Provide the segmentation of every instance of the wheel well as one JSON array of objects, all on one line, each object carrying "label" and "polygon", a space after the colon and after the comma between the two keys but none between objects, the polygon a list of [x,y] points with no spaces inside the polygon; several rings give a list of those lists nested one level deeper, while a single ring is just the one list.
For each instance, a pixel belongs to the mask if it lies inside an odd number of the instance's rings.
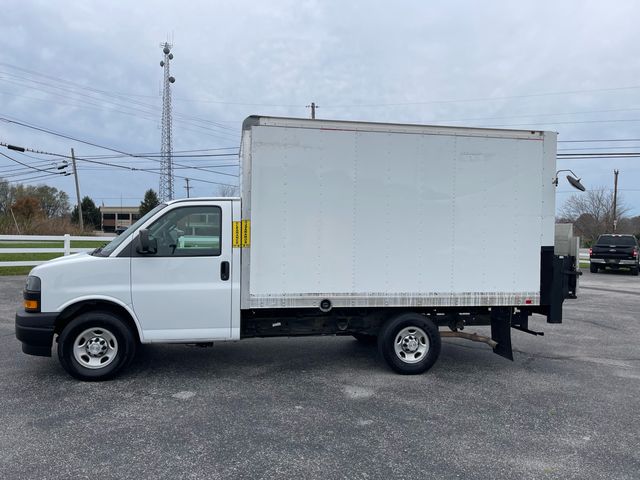
[{"label": "wheel well", "polygon": [[91,311],[106,311],[117,315],[124,323],[128,325],[138,342],[140,342],[140,338],[137,326],[130,314],[125,308],[115,303],[103,300],[86,300],[66,307],[57,318],[55,326],[54,333],[59,334],[69,322],[79,315]]}]

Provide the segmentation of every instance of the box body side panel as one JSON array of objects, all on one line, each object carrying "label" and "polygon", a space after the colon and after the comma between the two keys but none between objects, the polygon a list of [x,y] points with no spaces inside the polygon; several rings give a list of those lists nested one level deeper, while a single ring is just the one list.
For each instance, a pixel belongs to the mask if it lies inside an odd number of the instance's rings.
[{"label": "box body side panel", "polygon": [[243,308],[313,307],[326,297],[336,306],[469,306],[539,304],[540,247],[553,231],[553,173],[548,174],[551,147],[555,163],[555,138],[545,142],[545,135],[470,135],[450,129],[445,134],[302,128],[258,125],[244,132],[243,151],[243,217],[251,220],[251,247],[243,249]]}]

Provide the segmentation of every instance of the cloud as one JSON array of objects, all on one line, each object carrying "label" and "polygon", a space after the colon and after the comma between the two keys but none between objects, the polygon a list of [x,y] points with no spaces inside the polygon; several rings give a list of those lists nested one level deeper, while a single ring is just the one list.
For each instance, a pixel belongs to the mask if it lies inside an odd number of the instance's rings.
[{"label": "cloud", "polygon": [[[460,125],[502,125],[560,131],[560,139],[636,138],[640,115],[639,89],[601,90],[609,88],[637,86],[639,32],[634,22],[640,15],[640,5],[630,0],[611,3],[577,1],[501,2],[442,1],[428,2],[337,1],[217,2],[27,2],[7,0],[3,11],[5,48],[0,73],[0,113],[87,140],[131,152],[160,151],[160,42],[173,38],[174,149],[218,148],[239,145],[240,121],[252,113],[307,117],[306,104],[317,101],[319,117],[379,121],[435,123],[447,120]],[[90,170],[82,165],[82,193],[111,201],[118,196],[140,198],[148,187],[157,188],[157,175],[114,170]],[[559,160],[559,168],[573,168],[591,184],[610,184],[613,168],[621,168],[621,182],[628,182],[627,202],[640,214],[640,193],[631,191],[640,179],[637,161],[600,160]],[[83,155],[106,153],[98,149],[0,123],[0,139],[45,150],[67,152],[72,145]],[[194,178],[221,181],[229,177],[194,170],[183,172]],[[213,194],[214,185],[194,183],[196,195]],[[71,179],[54,179],[55,185],[73,193]],[[17,70],[15,66],[49,76],[44,77]],[[604,120],[622,120],[626,122],[586,123]],[[531,95],[555,92],[575,92],[542,96]],[[622,146],[603,143],[587,147]],[[152,161],[136,164],[154,166]]]}]

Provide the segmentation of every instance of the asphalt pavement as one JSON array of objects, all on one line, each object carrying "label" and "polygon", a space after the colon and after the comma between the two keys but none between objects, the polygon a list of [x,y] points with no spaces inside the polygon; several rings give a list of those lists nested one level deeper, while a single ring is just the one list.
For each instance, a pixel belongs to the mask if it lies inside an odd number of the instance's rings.
[{"label": "asphalt pavement", "polygon": [[[20,301],[24,277],[0,277],[0,479],[116,478],[193,479],[241,478],[368,479],[372,478],[559,479],[640,479],[640,278],[624,273],[586,273],[582,276],[579,299],[566,301],[564,324],[548,326],[543,317],[535,317],[529,327],[546,332],[544,338],[513,331],[514,363],[497,356],[486,345],[445,338],[439,362],[423,376],[402,376],[391,373],[374,349],[345,337],[258,339],[216,344],[213,348],[164,345],[145,346],[132,367],[115,381],[85,384],[69,377],[54,358],[24,356],[13,332],[13,314]],[[468,328],[485,334],[486,328]]]}]

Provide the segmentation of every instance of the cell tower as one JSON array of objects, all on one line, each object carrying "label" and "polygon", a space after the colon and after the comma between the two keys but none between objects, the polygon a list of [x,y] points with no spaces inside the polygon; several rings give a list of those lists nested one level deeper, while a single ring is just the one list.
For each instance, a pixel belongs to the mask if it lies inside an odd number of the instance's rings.
[{"label": "cell tower", "polygon": [[172,45],[166,42],[161,45],[164,55],[164,59],[160,62],[160,66],[164,69],[163,96],[162,122],[161,131],[161,172],[159,188],[159,197],[162,202],[174,199],[174,183],[172,149],[172,128],[171,95],[171,84],[175,82],[175,78],[170,75],[170,62],[173,58],[171,51]]}]

